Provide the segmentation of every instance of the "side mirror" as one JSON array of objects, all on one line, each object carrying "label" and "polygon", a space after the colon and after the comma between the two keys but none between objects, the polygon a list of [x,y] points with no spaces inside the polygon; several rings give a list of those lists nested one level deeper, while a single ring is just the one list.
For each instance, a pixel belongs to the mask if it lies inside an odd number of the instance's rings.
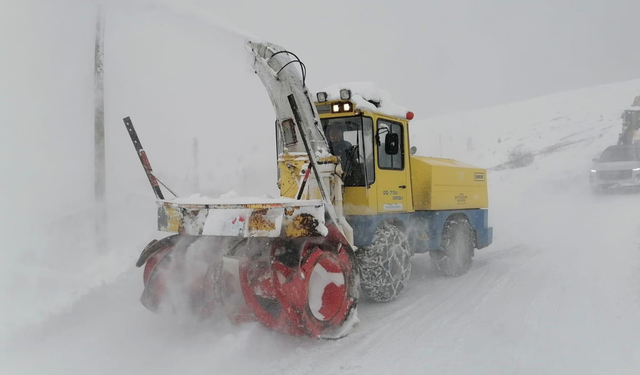
[{"label": "side mirror", "polygon": [[417,150],[417,147],[413,146],[410,149],[410,155],[412,155],[416,154]]},{"label": "side mirror", "polygon": [[389,155],[397,155],[399,152],[399,135],[397,134],[388,133],[385,137],[385,153]]}]

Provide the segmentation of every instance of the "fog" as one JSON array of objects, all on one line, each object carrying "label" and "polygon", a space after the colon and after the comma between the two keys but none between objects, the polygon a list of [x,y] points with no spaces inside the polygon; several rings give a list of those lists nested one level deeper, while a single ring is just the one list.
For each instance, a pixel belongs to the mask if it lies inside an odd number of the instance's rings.
[{"label": "fog", "polygon": [[418,116],[430,116],[510,102],[556,92],[637,78],[640,53],[632,47],[637,40],[636,19],[640,6],[637,2],[622,0],[605,1],[589,0],[585,1],[553,0],[515,2],[494,0],[422,1],[403,0],[391,2],[350,1],[346,2],[332,0],[305,4],[293,1],[254,2],[245,0],[209,3],[204,1],[175,2],[169,0],[162,2],[191,15],[197,14],[206,19],[223,20],[268,40],[275,40],[300,54],[312,73],[310,80],[316,90],[333,83],[357,80],[371,80],[399,96],[406,105],[418,111]]},{"label": "fog", "polygon": [[[137,358],[167,357],[156,362],[157,371],[175,370],[195,360],[194,374],[202,365],[223,372],[270,372],[383,373],[410,351],[404,370],[415,374],[428,366],[418,357],[428,353],[430,370],[448,373],[470,373],[474,364],[487,360],[485,371],[561,373],[614,368],[622,372],[640,368],[630,344],[640,328],[634,321],[636,283],[638,234],[634,213],[637,195],[594,198],[588,194],[588,162],[618,137],[620,113],[640,91],[637,69],[640,53],[635,47],[637,1],[438,1],[350,2],[147,0],[105,2],[105,80],[108,234],[107,251],[99,252],[94,241],[93,72],[96,1],[0,0],[0,239],[0,357],[8,357],[7,373],[86,373],[103,364],[100,372],[133,373],[145,370]],[[489,171],[491,221],[497,241],[477,256],[470,274],[455,280],[436,279],[424,258],[415,259],[411,288],[397,305],[362,306],[362,328],[339,344],[310,342],[278,336],[255,324],[235,328],[223,323],[205,329],[192,322],[175,325],[142,309],[137,299],[142,288],[141,271],[132,266],[147,241],[164,235],[157,232],[153,195],[121,119],[130,115],[158,176],[183,197],[198,192],[214,197],[233,190],[242,195],[277,194],[272,110],[265,90],[252,70],[243,43],[248,38],[268,40],[295,52],[306,64],[311,91],[344,81],[370,80],[393,94],[395,101],[417,113],[411,140],[421,155],[443,155],[491,169],[505,162],[510,149],[523,145],[536,155],[536,163],[524,169]],[[581,342],[606,342],[601,352],[587,345],[566,349]],[[601,260],[600,253],[610,245],[616,256]],[[199,141],[198,169],[193,154],[194,138]],[[587,359],[603,354],[598,366],[590,367]],[[256,353],[256,359],[243,362],[243,351]],[[551,356],[545,368],[531,365]],[[588,88],[506,105],[553,93]],[[31,362],[32,352],[42,356],[42,363]],[[86,351],[87,359],[75,363],[73,358]],[[354,346],[361,359],[345,354]]]},{"label": "fog", "polygon": [[[155,134],[177,134],[171,146],[157,142],[143,127],[140,136],[160,174],[177,173],[176,168],[164,168],[164,163],[173,160],[184,169],[191,139],[209,129],[219,135],[222,131],[239,130],[245,137],[244,142],[271,147],[255,141],[271,136],[270,109],[258,80],[251,76],[241,42],[248,35],[280,43],[298,54],[308,67],[310,88],[315,91],[337,82],[368,80],[393,93],[397,101],[413,110],[421,118],[516,101],[554,92],[637,78],[640,52],[633,47],[636,38],[635,21],[640,5],[632,1],[547,1],[525,2],[491,1],[419,2],[326,1],[306,4],[293,1],[252,2],[248,1],[209,2],[205,1],[107,1],[106,62],[106,106],[110,183],[119,176],[133,176],[135,166],[118,123],[123,116],[132,115],[135,124],[153,126]],[[86,206],[92,195],[91,189],[74,190],[91,172],[92,69],[95,2],[63,0],[53,2],[4,0],[0,14],[2,88],[2,176],[11,176],[13,183],[2,183],[3,196],[58,197]],[[201,144],[204,160],[223,154]],[[53,199],[38,203],[38,207],[56,209]],[[240,130],[249,123],[262,123],[249,133]],[[229,150],[242,159],[241,146]],[[209,136],[200,142],[220,142]],[[139,182],[144,183],[143,173],[137,173]],[[37,162],[45,157],[53,163]]]}]

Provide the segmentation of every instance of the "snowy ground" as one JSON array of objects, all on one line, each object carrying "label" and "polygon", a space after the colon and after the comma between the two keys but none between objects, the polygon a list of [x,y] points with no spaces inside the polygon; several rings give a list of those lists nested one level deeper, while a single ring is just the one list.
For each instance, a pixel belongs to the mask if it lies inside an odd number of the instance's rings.
[{"label": "snowy ground", "polygon": [[[602,114],[612,121],[565,121],[563,132],[578,133],[582,127],[597,127],[589,140],[540,157],[529,167],[491,172],[491,220],[496,232],[494,245],[477,253],[473,267],[467,275],[453,279],[435,277],[425,256],[414,257],[412,280],[406,293],[394,303],[360,306],[361,325],[348,337],[339,341],[318,341],[286,337],[268,331],[256,324],[233,327],[224,322],[209,325],[193,322],[178,322],[148,313],[137,301],[141,290],[140,271],[131,266],[114,282],[96,288],[60,314],[13,337],[6,349],[5,373],[195,373],[304,373],[341,374],[430,373],[637,373],[640,369],[640,348],[635,344],[640,333],[638,287],[640,279],[640,226],[636,223],[639,195],[590,196],[587,185],[588,157],[616,139],[616,107],[626,105],[632,87],[640,89],[639,81],[548,97],[504,107],[540,115],[536,102],[545,101],[548,113],[562,113],[569,100],[586,104],[601,91],[613,98],[618,91],[621,101]],[[498,136],[505,123],[498,118],[492,122],[480,112],[477,125]],[[537,132],[534,125],[514,121],[513,137],[526,139]],[[539,148],[558,143],[563,134],[545,132],[546,142],[538,141]],[[495,143],[476,142],[476,149],[491,153]],[[431,126],[435,121],[428,121],[417,126]],[[455,123],[456,116],[441,118]],[[498,107],[490,113],[501,114]]]},{"label": "snowy ground", "polygon": [[[640,372],[640,320],[640,226],[637,219],[640,206],[639,194],[592,196],[588,188],[589,161],[618,138],[620,113],[640,91],[640,80],[564,93],[480,111],[413,122],[412,144],[419,148],[418,154],[450,157],[490,168],[491,223],[495,236],[492,246],[477,252],[472,269],[463,277],[448,279],[435,276],[426,256],[414,256],[412,280],[400,299],[388,304],[360,304],[360,324],[350,336],[338,341],[320,341],[282,336],[253,323],[233,327],[228,322],[202,323],[151,314],[140,305],[141,273],[132,263],[153,232],[153,202],[138,164],[126,138],[115,131],[110,143],[124,150],[111,160],[111,168],[123,166],[114,188],[127,194],[110,196],[114,213],[109,254],[82,253],[92,245],[87,210],[52,217],[50,230],[35,236],[25,236],[2,249],[2,312],[0,316],[0,373],[7,374],[346,374],[431,373],[456,374],[568,374],[635,374]],[[169,135],[141,136],[156,170],[177,171],[176,165],[189,165],[189,158],[180,159],[179,152],[162,156],[160,150],[172,149],[164,138],[171,138],[177,150],[188,146],[192,136],[210,136],[196,132],[198,111],[188,114],[189,124],[174,133],[167,133],[180,118],[178,110],[165,109],[169,118],[163,123],[163,113],[151,108],[163,98],[144,95],[159,88],[121,60],[113,61],[121,75],[110,87],[141,91],[110,97],[115,128],[126,114],[138,115],[140,131],[149,134],[143,123],[152,123]],[[216,194],[214,182],[242,183],[255,173],[269,182],[273,159],[260,157],[254,165],[248,156],[224,149],[231,161],[247,166],[244,174],[227,167],[203,172],[204,193]],[[260,153],[259,139],[271,134],[268,100],[263,91],[245,98],[260,105],[247,126],[256,132],[246,142]],[[118,39],[145,40],[143,30],[169,28],[168,18],[160,28],[155,21],[124,31],[132,14],[116,13],[123,31]],[[521,169],[501,169],[509,151],[520,145],[536,155],[534,163]],[[206,90],[188,70],[202,69],[208,60],[183,69],[190,83],[175,77],[164,84]],[[155,75],[186,62],[164,59],[147,74]],[[192,37],[211,30],[180,24],[175,27]],[[169,101],[176,106],[202,107],[207,103],[191,103],[177,95]],[[242,88],[261,90],[257,78],[248,74]],[[145,66],[144,56],[139,53],[135,68]],[[235,115],[224,114],[224,120],[210,127],[231,121]],[[68,227],[78,230],[73,237],[65,232]],[[193,41],[182,48],[199,48]],[[172,36],[179,45],[181,34]],[[205,58],[215,61],[215,52]],[[215,150],[206,156],[215,159]],[[230,46],[235,39],[226,37]]]}]

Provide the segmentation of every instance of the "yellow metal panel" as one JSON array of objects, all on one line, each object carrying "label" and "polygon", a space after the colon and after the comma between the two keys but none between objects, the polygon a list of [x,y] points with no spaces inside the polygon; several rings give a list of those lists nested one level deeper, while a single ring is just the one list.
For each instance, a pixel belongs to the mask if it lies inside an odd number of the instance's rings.
[{"label": "yellow metal panel", "polygon": [[278,167],[280,175],[278,186],[280,190],[280,196],[290,198],[295,198],[299,187],[299,179],[301,175],[301,171],[303,167],[307,162],[306,158],[294,157],[288,154],[285,154],[278,159]]},{"label": "yellow metal panel", "polygon": [[372,184],[367,191],[367,187],[345,187],[343,201],[344,199],[344,209],[345,215],[373,215],[377,214],[377,202],[376,183]]},{"label": "yellow metal panel", "polygon": [[419,159],[415,157],[411,157],[411,171],[412,191],[414,207],[415,210],[430,210],[430,205],[432,190],[432,167],[429,163],[424,163]]},{"label": "yellow metal panel", "polygon": [[412,157],[412,173],[414,206],[415,210],[444,210],[461,209],[484,208],[488,207],[487,175],[485,169],[475,167],[455,160],[423,157]]},{"label": "yellow metal panel", "polygon": [[167,217],[166,219],[165,228],[160,228],[160,225],[158,230],[163,230],[169,232],[178,233],[182,232],[183,222],[180,208],[165,206],[164,209],[164,213]]},{"label": "yellow metal panel", "polygon": [[[305,155],[298,155],[286,153],[281,155],[278,160],[278,167],[280,175],[278,183],[281,197],[291,198],[295,199],[304,175],[303,168],[307,167],[309,163],[308,157]],[[338,159],[334,156],[329,156],[318,159],[319,164],[327,163],[338,164]],[[322,198],[319,196],[312,196],[307,199],[317,199]],[[308,179],[315,179],[315,177],[312,173]]]}]

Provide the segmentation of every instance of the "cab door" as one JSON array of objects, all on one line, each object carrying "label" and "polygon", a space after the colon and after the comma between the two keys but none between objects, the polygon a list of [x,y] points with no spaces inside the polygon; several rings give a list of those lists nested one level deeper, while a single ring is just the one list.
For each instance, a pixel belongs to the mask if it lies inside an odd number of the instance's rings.
[{"label": "cab door", "polygon": [[[377,191],[378,213],[404,212],[411,211],[410,195],[406,169],[408,167],[405,158],[405,129],[402,123],[383,118],[378,118],[376,124],[376,177]],[[390,140],[389,134],[396,134],[398,142],[397,153],[389,153],[389,147],[385,147]]]}]

